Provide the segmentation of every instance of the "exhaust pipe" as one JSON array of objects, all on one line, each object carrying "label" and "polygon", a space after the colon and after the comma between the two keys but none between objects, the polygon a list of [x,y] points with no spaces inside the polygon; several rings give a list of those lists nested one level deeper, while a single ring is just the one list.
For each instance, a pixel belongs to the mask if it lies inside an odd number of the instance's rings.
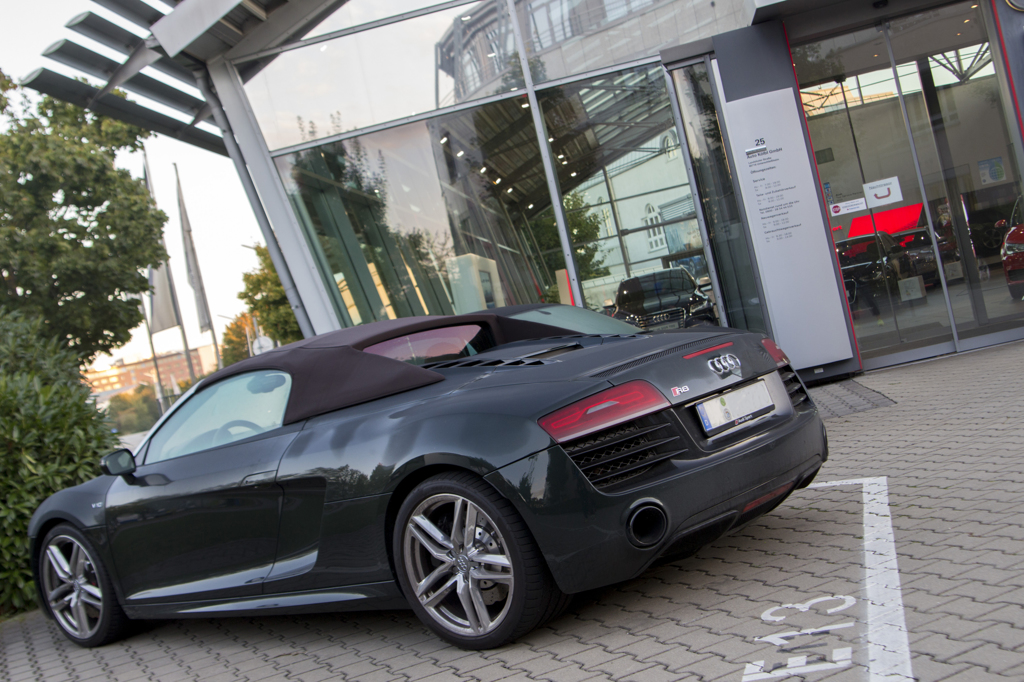
[{"label": "exhaust pipe", "polygon": [[652,502],[646,502],[634,508],[629,517],[627,523],[627,536],[631,543],[638,547],[645,548],[656,545],[665,537],[668,527],[668,520],[665,511],[659,504]]}]

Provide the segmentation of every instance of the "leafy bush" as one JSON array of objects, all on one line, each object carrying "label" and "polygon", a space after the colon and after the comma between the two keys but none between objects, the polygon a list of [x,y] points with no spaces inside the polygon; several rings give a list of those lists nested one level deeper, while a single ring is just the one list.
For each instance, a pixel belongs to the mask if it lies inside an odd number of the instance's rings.
[{"label": "leafy bush", "polygon": [[133,390],[118,394],[110,399],[106,412],[108,416],[121,434],[130,434],[148,431],[160,416],[160,411],[153,386],[147,385],[140,385]]},{"label": "leafy bush", "polygon": [[97,459],[103,454],[118,447],[118,440],[103,416],[90,401],[90,391],[81,378],[78,355],[59,340],[42,338],[42,321],[0,308],[0,473],[0,613],[7,615],[34,605],[34,590],[31,577],[27,526],[32,513],[43,500],[55,491],[83,482],[98,474]]}]

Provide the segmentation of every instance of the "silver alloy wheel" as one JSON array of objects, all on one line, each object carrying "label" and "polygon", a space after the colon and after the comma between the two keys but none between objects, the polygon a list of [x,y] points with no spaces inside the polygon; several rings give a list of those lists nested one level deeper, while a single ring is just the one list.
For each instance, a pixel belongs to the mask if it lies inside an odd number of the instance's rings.
[{"label": "silver alloy wheel", "polygon": [[80,542],[68,535],[60,535],[53,538],[46,547],[42,559],[41,575],[43,582],[43,591],[52,613],[59,625],[73,637],[82,640],[92,637],[98,631],[104,610],[104,600],[93,558]]},{"label": "silver alloy wheel", "polygon": [[404,530],[403,547],[405,570],[419,602],[433,619],[447,630],[460,635],[480,636],[493,631],[501,624],[509,611],[515,586],[512,565],[505,540],[491,518],[478,506],[466,498],[453,494],[436,494],[422,501],[413,512]]}]

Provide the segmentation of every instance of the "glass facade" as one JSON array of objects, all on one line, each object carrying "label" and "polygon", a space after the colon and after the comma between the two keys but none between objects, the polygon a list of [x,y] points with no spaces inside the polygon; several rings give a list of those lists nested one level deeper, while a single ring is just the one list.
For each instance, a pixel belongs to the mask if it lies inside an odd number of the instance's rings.
[{"label": "glass facade", "polygon": [[549,256],[560,252],[556,227],[535,209],[548,197],[536,134],[524,95],[474,108],[336,142],[279,157],[277,163],[294,206],[301,219],[346,325],[413,315],[466,313],[488,308],[558,299],[554,269],[565,266]]},{"label": "glass facade", "polygon": [[[486,0],[453,5],[432,0],[349,0],[305,37],[315,41],[286,48],[254,70],[244,89],[343,326],[413,315],[462,313],[508,305],[553,301],[581,305],[648,330],[719,322],[767,333],[770,329],[740,197],[734,183],[708,55],[666,72],[658,51],[750,25],[752,9],[742,0]],[[1023,205],[1014,139],[1004,113],[1005,95],[997,80],[998,55],[988,39],[981,8],[962,2],[791,48],[857,341],[865,358],[1024,325],[1024,304],[1007,294],[1003,243]]]},{"label": "glass facade", "polygon": [[526,43],[533,80],[538,83],[562,78],[657,54],[665,48],[690,42],[749,25],[752,14],[743,2],[688,0],[588,0],[529,0],[516,2]]}]

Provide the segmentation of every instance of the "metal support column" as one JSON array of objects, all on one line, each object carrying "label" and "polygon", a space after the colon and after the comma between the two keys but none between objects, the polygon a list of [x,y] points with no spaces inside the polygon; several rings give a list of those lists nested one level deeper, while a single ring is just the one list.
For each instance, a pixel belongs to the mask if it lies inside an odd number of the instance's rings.
[{"label": "metal support column", "polygon": [[517,51],[525,82],[525,86],[536,131],[543,166],[552,203],[552,207],[566,264],[573,301],[579,306],[585,306],[579,281],[573,250],[554,162],[551,155],[546,128],[540,108],[528,62],[526,46],[516,14],[515,0],[506,0]]},{"label": "metal support column", "polygon": [[663,66],[663,71],[674,120],[679,138],[680,152],[686,171],[699,229],[702,240],[705,259],[708,269],[715,301],[715,308],[719,322],[723,326],[729,326],[727,312],[718,277],[716,262],[712,251],[710,237],[707,227],[702,204],[697,193],[700,186],[694,170],[688,142],[676,91],[671,72]]},{"label": "metal support column", "polygon": [[236,69],[221,57],[208,63],[208,72],[225,121],[232,133],[225,136],[225,142],[232,136],[237,151],[240,177],[249,179],[256,196],[249,197],[257,217],[262,213],[267,222],[261,225],[268,242],[268,249],[276,242],[284,269],[275,261],[275,267],[281,272],[288,272],[294,286],[295,298],[289,297],[305,337],[341,328],[333,302],[325,286],[302,228],[293,210],[248,102]]}]

